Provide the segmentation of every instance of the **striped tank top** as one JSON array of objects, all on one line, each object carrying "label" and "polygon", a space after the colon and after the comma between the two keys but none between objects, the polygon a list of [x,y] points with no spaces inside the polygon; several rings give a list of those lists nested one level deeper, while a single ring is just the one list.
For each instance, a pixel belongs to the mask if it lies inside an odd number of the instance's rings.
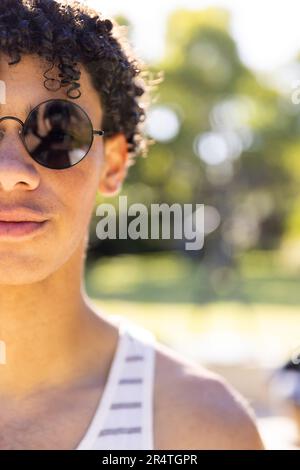
[{"label": "striped tank top", "polygon": [[110,318],[116,318],[118,325],[119,339],[102,396],[92,420],[84,436],[75,450],[153,450],[153,394],[155,359],[155,346],[156,338],[152,332],[126,318],[116,315],[110,315]]}]

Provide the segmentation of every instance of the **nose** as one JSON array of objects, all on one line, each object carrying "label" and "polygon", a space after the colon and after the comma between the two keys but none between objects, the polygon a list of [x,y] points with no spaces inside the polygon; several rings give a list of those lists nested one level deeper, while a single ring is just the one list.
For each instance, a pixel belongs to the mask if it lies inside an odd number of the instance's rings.
[{"label": "nose", "polygon": [[33,190],[38,187],[40,180],[39,172],[37,170],[32,159],[23,145],[20,135],[21,129],[19,124],[11,122],[9,127],[8,120],[5,124],[6,131],[2,135],[0,145],[0,191],[10,192],[17,189],[22,190]]}]

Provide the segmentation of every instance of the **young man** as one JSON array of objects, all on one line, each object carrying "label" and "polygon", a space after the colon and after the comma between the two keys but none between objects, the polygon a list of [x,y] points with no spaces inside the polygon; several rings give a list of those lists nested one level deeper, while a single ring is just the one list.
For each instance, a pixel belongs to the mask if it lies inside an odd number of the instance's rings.
[{"label": "young man", "polygon": [[[121,43],[113,37],[112,24],[76,2],[63,3],[52,0],[2,0],[0,4],[0,77],[6,88],[5,101],[0,107],[0,339],[5,346],[7,363],[0,365],[0,449],[77,449],[83,443],[92,422],[97,436],[101,434],[94,419],[98,405],[102,405],[99,426],[103,424],[103,416],[108,410],[109,393],[103,394],[120,339],[118,325],[100,312],[95,311],[84,291],[83,272],[88,229],[97,190],[107,195],[117,193],[124,179],[131,155],[142,149],[143,143],[138,124],[143,120],[143,110],[139,100],[143,92],[142,82],[137,83],[137,63],[124,53]],[[262,449],[262,444],[251,413],[236,392],[219,378],[187,360],[161,344],[156,344],[153,389],[153,430],[149,416],[147,433],[153,433],[153,449]],[[115,448],[124,448],[126,432],[139,435],[140,427],[134,427],[136,417],[126,414],[126,423],[114,430],[116,437]],[[140,356],[132,354],[128,360],[138,360]]]}]

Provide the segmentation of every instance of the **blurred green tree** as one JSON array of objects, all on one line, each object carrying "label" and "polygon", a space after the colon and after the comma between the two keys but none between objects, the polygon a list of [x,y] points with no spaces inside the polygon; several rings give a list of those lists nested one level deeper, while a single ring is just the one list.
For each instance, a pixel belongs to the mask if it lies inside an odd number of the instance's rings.
[{"label": "blurred green tree", "polygon": [[[171,15],[168,22],[164,59],[151,67],[155,75],[163,70],[164,80],[159,86],[155,101],[150,110],[146,125],[147,133],[156,140],[156,145],[152,146],[146,159],[138,158],[130,171],[122,193],[128,195],[129,202],[140,202],[148,206],[152,203],[202,203],[207,206],[205,216],[207,237],[205,245],[205,254],[213,264],[226,265],[234,263],[235,255],[253,247],[267,249],[277,247],[285,233],[300,232],[300,218],[296,209],[292,216],[291,205],[297,208],[297,194],[300,180],[299,139],[300,119],[290,96],[281,96],[278,91],[259,79],[240,59],[236,44],[230,34],[230,16],[226,10],[210,8],[202,11],[178,10]],[[91,239],[97,251],[110,253],[128,251],[171,249],[182,249],[184,245],[177,240],[142,241],[118,240],[98,242],[91,230]]]}]

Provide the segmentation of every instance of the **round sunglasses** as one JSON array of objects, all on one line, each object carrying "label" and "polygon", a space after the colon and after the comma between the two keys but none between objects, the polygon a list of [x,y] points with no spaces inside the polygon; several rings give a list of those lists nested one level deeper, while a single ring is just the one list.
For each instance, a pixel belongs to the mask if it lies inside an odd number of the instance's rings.
[{"label": "round sunglasses", "polygon": [[78,105],[67,100],[61,99],[51,99],[41,103],[32,109],[28,115],[24,123],[18,118],[13,116],[5,116],[0,118],[0,123],[6,119],[14,119],[22,125],[22,129],[19,132],[22,141],[29,155],[38,163],[50,169],[63,169],[72,167],[81,161],[87,154],[92,146],[94,135],[104,136],[104,130],[94,130],[90,119],[86,112]]}]

